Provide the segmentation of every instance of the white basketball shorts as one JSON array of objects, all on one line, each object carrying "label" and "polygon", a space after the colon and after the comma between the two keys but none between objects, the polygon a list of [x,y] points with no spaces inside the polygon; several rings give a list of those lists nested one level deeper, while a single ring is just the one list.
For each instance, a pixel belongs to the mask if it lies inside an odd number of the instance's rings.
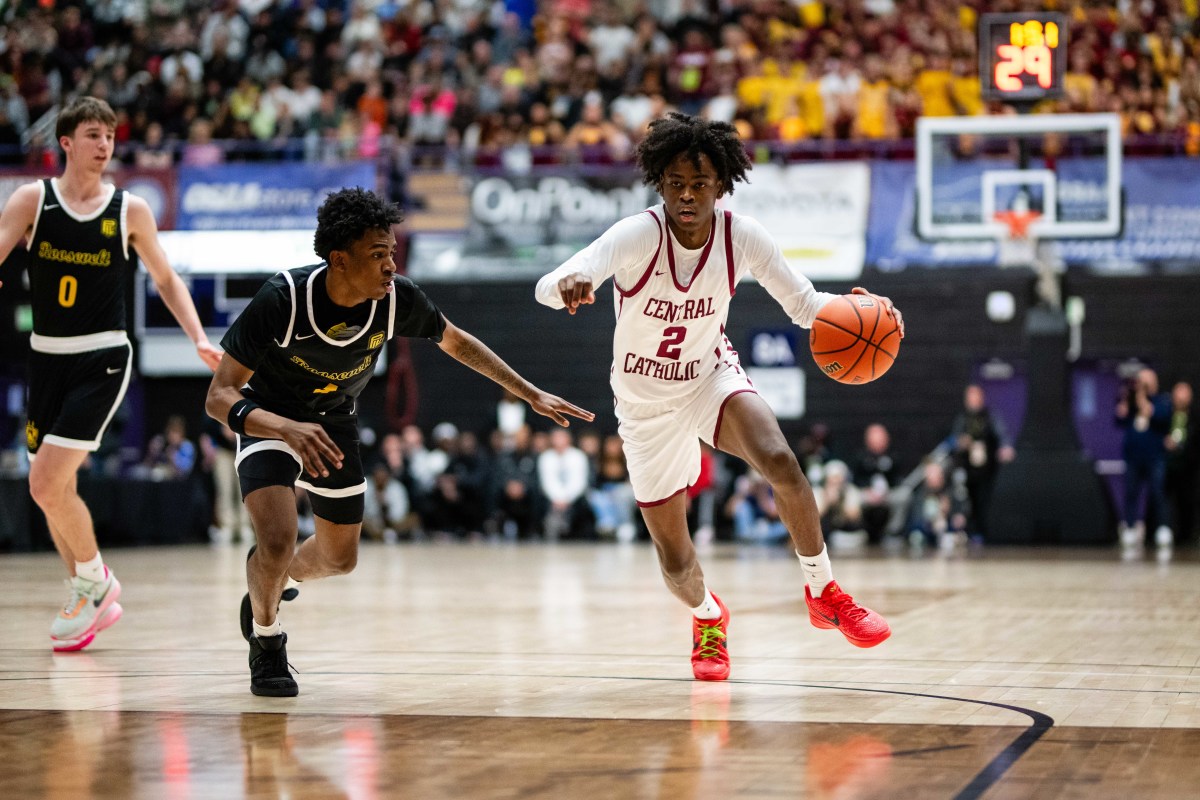
[{"label": "white basketball shorts", "polygon": [[685,490],[698,479],[701,465],[699,439],[717,447],[722,414],[729,399],[740,392],[757,392],[740,366],[731,365],[714,372],[698,390],[674,403],[632,404],[617,400],[615,409],[635,499],[640,507],[659,505]]}]

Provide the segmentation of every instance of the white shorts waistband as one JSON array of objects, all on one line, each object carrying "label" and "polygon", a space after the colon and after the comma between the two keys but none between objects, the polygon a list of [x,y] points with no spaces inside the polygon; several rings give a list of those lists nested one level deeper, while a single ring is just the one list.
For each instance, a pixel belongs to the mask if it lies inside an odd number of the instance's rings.
[{"label": "white shorts waistband", "polygon": [[52,354],[75,354],[121,346],[130,344],[126,331],[117,330],[70,337],[53,337],[32,333],[30,339],[31,348],[38,352]]}]

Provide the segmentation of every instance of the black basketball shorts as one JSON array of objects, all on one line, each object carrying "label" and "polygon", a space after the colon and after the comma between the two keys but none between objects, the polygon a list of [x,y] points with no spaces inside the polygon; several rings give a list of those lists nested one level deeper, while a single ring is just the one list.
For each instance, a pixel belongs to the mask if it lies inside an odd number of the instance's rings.
[{"label": "black basketball shorts", "polygon": [[90,452],[98,450],[103,435],[125,395],[131,375],[132,363],[132,347],[128,343],[117,346],[85,352],[63,354],[34,351],[30,352],[26,434],[29,453],[35,455],[43,443]]},{"label": "black basketball shorts", "polygon": [[270,486],[300,487],[308,492],[315,515],[336,524],[356,524],[362,522],[366,484],[360,455],[357,422],[323,423],[324,429],[343,454],[342,468],[334,470],[330,464],[328,477],[314,477],[302,471],[302,462],[298,454],[282,440],[258,438],[246,435],[239,436],[235,461],[243,498],[255,490]]}]

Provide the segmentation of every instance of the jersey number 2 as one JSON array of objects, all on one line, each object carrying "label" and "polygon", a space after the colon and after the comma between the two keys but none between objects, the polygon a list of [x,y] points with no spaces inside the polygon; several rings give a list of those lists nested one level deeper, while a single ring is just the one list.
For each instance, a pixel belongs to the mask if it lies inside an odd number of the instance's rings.
[{"label": "jersey number 2", "polygon": [[62,307],[70,308],[75,304],[77,295],[77,280],[74,276],[68,275],[64,275],[60,281],[58,296],[58,301]]},{"label": "jersey number 2", "polygon": [[680,326],[674,326],[664,329],[664,336],[657,352],[657,357],[678,360],[681,354],[681,346],[687,332],[687,328]]}]

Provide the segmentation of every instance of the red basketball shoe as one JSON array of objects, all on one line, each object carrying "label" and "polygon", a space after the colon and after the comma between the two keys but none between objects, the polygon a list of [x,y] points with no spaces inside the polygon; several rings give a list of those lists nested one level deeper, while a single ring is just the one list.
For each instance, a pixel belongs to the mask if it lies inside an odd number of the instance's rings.
[{"label": "red basketball shoe", "polygon": [[809,586],[805,585],[805,595],[811,622],[817,628],[829,629],[836,628],[855,646],[866,648],[878,645],[889,637],[891,632],[888,623],[879,614],[856,603],[852,597],[841,590],[835,580],[825,587],[819,599],[813,597]]},{"label": "red basketball shoe", "polygon": [[699,680],[712,681],[719,681],[727,679],[730,673],[730,660],[727,648],[727,633],[730,617],[729,611],[719,598],[713,593],[714,599],[721,611],[721,616],[716,619],[705,619],[693,618],[693,650],[691,658],[694,677]]}]

